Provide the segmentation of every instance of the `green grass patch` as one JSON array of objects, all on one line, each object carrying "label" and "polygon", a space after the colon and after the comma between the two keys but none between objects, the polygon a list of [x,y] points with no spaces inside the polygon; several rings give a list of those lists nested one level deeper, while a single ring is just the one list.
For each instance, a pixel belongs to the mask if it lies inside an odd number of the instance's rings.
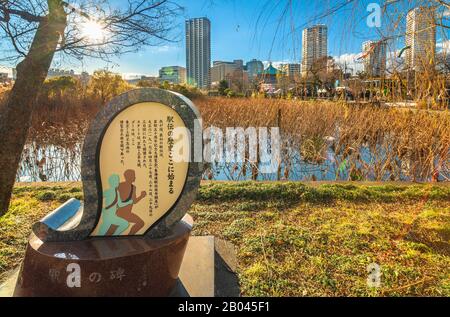
[{"label": "green grass patch", "polygon": [[[232,242],[237,248],[238,274],[242,295],[247,296],[450,296],[450,186],[422,185],[385,185],[333,184],[312,186],[291,182],[257,183],[253,182],[233,183],[213,183],[202,184],[197,200],[188,212],[195,218],[194,235],[212,235]],[[70,198],[83,199],[83,193],[80,184],[50,184],[35,186],[19,186],[14,189],[14,197],[9,212],[0,219],[0,280],[10,271],[18,266],[23,256],[31,225]],[[367,266],[375,262],[381,266],[381,288],[370,288],[367,283]]]},{"label": "green grass patch", "polygon": [[[242,293],[246,296],[449,296],[450,262],[449,253],[450,191],[448,186],[418,185],[378,185],[338,184],[311,186],[296,183],[209,183],[201,188],[198,202],[193,206],[191,213],[199,225],[195,225],[195,235],[212,234],[234,243],[238,251],[238,270]],[[381,288],[370,288],[367,283],[367,266],[375,262],[381,266]]]},{"label": "green grass patch", "polygon": [[256,202],[273,201],[279,201],[293,203],[309,202],[312,203],[329,203],[337,201],[366,202],[378,202],[415,201],[427,199],[446,201],[450,201],[450,186],[414,185],[409,186],[403,185],[365,186],[350,184],[337,184],[314,186],[308,186],[301,183],[292,182],[278,183],[280,182],[269,183],[243,182],[241,183],[210,183],[201,187],[198,200],[205,203],[221,201],[221,202],[239,200]]}]

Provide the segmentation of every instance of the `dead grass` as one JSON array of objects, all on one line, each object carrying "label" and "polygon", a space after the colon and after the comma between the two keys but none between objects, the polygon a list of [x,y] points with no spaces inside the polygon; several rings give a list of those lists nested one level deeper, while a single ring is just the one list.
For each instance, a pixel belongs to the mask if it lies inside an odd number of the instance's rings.
[{"label": "dead grass", "polygon": [[[251,99],[205,98],[195,101],[201,112],[206,126],[215,126],[224,129],[228,127],[271,127],[279,125],[282,134],[283,150],[284,176],[294,172],[291,168],[296,154],[300,153],[303,162],[319,165],[328,160],[332,160],[335,165],[335,180],[386,180],[395,181],[407,179],[413,181],[419,180],[428,181],[442,177],[448,181],[450,177],[449,155],[450,151],[450,116],[448,111],[434,112],[352,105],[337,102],[321,101],[298,101],[274,99]],[[339,166],[344,166],[345,174],[340,170]]]},{"label": "dead grass", "polygon": [[[450,128],[450,116],[448,111],[435,112],[362,106],[352,106],[341,103],[320,101],[300,101],[273,99],[226,98],[200,98],[195,101],[202,114],[205,127],[215,126],[224,129],[228,127],[273,127],[279,125],[282,137],[282,169],[280,173],[280,180],[293,179],[316,180],[318,170],[322,178],[334,180],[371,181],[450,181]],[[34,116],[28,142],[23,154],[23,165],[20,174],[30,174],[34,180],[42,179],[41,174],[43,170],[47,179],[59,180],[76,179],[74,171],[78,171],[81,152],[81,144],[89,124],[103,104],[94,96],[68,93],[41,99],[42,107]],[[231,180],[253,171],[254,165],[249,163],[244,167],[233,164],[218,167]],[[212,165],[205,175],[214,179],[214,174],[221,172]],[[257,169],[252,175],[258,177]]]},{"label": "dead grass", "polygon": [[[430,111],[384,108],[369,106],[348,105],[340,102],[283,100],[279,99],[205,97],[194,100],[203,115],[204,127],[214,126],[224,129],[228,127],[270,127],[279,126],[282,134],[282,168],[280,179],[292,179],[293,175],[303,175],[293,179],[314,180],[314,170],[319,170],[323,173],[331,173],[332,180],[375,181],[450,181],[450,115],[448,111]],[[35,111],[27,145],[23,154],[23,170],[32,175],[34,179],[39,179],[39,167],[56,180],[66,180],[66,174],[71,175],[67,170],[79,170],[80,147],[89,124],[103,105],[101,94],[95,93],[93,87],[81,88],[79,83],[73,83],[62,90],[57,90],[52,86],[48,87],[49,93],[41,95],[37,103],[40,111]],[[232,171],[237,170],[236,175],[251,170],[251,166],[242,167],[229,164],[223,168]],[[330,162],[329,166],[324,171],[323,162]],[[63,163],[55,164],[56,158],[63,159]],[[62,172],[57,168],[62,165],[67,166]],[[214,177],[214,170],[205,174]],[[300,169],[308,164],[306,173]]]}]

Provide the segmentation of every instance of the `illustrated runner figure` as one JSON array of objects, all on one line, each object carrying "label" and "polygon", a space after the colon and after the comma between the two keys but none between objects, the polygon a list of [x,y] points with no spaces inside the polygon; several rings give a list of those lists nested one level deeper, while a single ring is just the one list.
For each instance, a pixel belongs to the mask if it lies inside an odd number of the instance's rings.
[{"label": "illustrated runner figure", "polygon": [[138,198],[136,188],[134,184],[136,180],[135,170],[127,170],[124,174],[125,181],[119,184],[118,190],[120,199],[125,205],[121,207],[117,210],[117,215],[125,220],[130,223],[134,224],[131,229],[129,235],[135,235],[143,228],[145,224],[143,220],[137,215],[132,213],[133,206],[136,205],[143,199],[148,195],[143,190]]},{"label": "illustrated runner figure", "polygon": [[[125,219],[118,216],[117,212],[119,208],[123,208],[134,203],[129,201],[128,202],[124,202],[120,199],[118,189],[120,181],[119,175],[113,173],[108,180],[110,188],[106,190],[103,194],[104,202],[104,206],[105,206],[102,210],[102,225],[100,226],[99,233],[100,236],[111,235],[119,235],[125,231],[129,227],[129,222]],[[112,226],[116,228],[113,232],[109,232]]]}]

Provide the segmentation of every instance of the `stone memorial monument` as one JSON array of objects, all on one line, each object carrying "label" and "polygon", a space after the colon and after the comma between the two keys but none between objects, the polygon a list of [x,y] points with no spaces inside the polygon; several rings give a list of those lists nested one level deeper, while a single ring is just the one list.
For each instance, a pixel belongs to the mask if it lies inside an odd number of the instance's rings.
[{"label": "stone memorial monument", "polygon": [[112,100],[95,118],[85,138],[82,157],[82,178],[84,194],[84,203],[72,199],[34,225],[28,244],[24,261],[20,270],[13,296],[167,296],[174,291],[192,227],[192,220],[186,213],[196,197],[202,174],[202,163],[194,159],[195,147],[202,143],[200,114],[191,101],[179,94],[159,89],[137,89],[124,94]]}]

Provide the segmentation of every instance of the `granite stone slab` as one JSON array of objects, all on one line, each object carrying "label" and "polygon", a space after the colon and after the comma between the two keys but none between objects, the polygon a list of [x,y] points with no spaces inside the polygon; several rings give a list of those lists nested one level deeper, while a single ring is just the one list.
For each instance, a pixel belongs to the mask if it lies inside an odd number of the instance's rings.
[{"label": "granite stone slab", "polygon": [[34,233],[44,242],[78,241],[86,239],[90,236],[100,220],[103,197],[103,192],[100,177],[99,154],[103,137],[110,123],[122,111],[136,104],[146,102],[156,102],[169,106],[179,114],[191,135],[191,158],[188,169],[188,175],[182,193],[173,207],[151,228],[144,235],[151,238],[161,238],[168,234],[175,225],[183,218],[196,197],[200,183],[203,170],[203,162],[197,158],[200,150],[198,146],[202,144],[201,129],[198,125],[201,120],[200,113],[189,99],[177,93],[154,88],[143,88],[130,91],[113,99],[100,111],[91,125],[86,136],[83,147],[81,172],[83,185],[84,197],[83,212],[78,224],[68,230],[63,231],[52,228],[42,221],[37,223],[33,227]]}]

